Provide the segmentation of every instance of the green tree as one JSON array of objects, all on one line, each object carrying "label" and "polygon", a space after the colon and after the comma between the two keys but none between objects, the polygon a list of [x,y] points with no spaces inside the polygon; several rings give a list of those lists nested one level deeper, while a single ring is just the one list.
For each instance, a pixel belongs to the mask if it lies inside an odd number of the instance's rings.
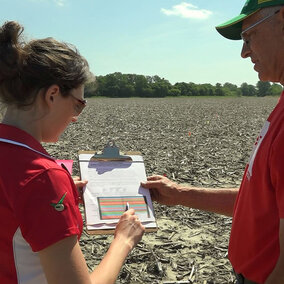
[{"label": "green tree", "polygon": [[196,84],[192,82],[187,83],[183,82],[178,82],[173,85],[167,80],[156,75],[152,76],[148,76],[133,74],[123,74],[119,72],[96,77],[96,82],[90,82],[85,85],[85,97],[97,96],[120,97],[131,97],[135,96],[142,97],[188,96],[255,96],[278,95],[281,93],[282,89],[281,85],[277,84],[271,84],[268,82],[263,82],[259,81],[256,86],[250,85],[244,82],[238,89],[237,85],[226,82],[223,86],[219,82],[215,86],[210,84]]},{"label": "green tree", "polygon": [[241,88],[240,86],[241,95],[244,96],[255,96],[257,95],[257,91],[255,87],[255,86],[245,83],[242,83]]},{"label": "green tree", "polygon": [[148,82],[145,76],[141,75],[136,75],[134,79],[134,87],[136,95],[136,96],[141,97],[147,96],[147,93],[145,91],[148,87]]},{"label": "green tree", "polygon": [[170,96],[177,97],[181,95],[181,91],[177,88],[174,87],[172,88],[168,91],[168,95]]},{"label": "green tree", "polygon": [[182,96],[194,96],[195,94],[194,95],[195,84],[193,83],[177,82],[179,83],[175,83],[175,85],[173,87],[179,90],[180,90],[181,97]]},{"label": "green tree", "polygon": [[201,96],[210,96],[214,95],[214,89],[213,91],[214,87],[210,84],[199,84],[198,86],[197,84],[198,95]]},{"label": "green tree", "polygon": [[271,85],[270,82],[264,81],[258,81],[256,86],[257,88],[257,96],[259,97],[263,97],[269,95],[270,95],[270,89]]},{"label": "green tree", "polygon": [[218,82],[215,86],[215,95],[218,96],[224,96],[225,94],[221,84],[219,83]]},{"label": "green tree", "polygon": [[241,96],[241,90],[237,87],[239,86],[226,82],[223,86],[223,90],[225,95],[228,96]]},{"label": "green tree", "polygon": [[273,83],[270,88],[270,95],[275,96],[281,95],[279,94],[282,92],[283,88],[281,85],[274,83]]},{"label": "green tree", "polygon": [[155,97],[166,97],[168,95],[168,91],[169,91],[168,85],[163,82],[155,82],[155,83],[151,85]]}]

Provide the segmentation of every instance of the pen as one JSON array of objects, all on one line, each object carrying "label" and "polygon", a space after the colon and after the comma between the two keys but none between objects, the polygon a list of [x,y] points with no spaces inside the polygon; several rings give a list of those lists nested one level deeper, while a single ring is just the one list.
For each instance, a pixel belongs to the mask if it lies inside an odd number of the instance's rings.
[{"label": "pen", "polygon": [[129,206],[130,207],[128,202],[127,201],[125,211],[129,210]]}]

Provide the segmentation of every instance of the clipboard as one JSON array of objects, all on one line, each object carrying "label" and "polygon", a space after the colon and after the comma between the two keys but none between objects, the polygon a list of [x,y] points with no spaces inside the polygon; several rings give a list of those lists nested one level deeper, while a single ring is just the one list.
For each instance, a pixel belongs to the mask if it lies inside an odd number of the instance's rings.
[{"label": "clipboard", "polygon": [[79,151],[79,165],[81,178],[88,180],[88,184],[83,188],[83,196],[85,215],[86,230],[88,234],[113,234],[120,217],[124,212],[126,208],[126,204],[133,208],[144,226],[147,232],[152,232],[157,231],[157,226],[151,197],[148,189],[141,187],[140,182],[146,179],[145,167],[141,152],[134,151],[120,152],[114,141],[109,141],[104,148],[102,152],[88,151]]}]

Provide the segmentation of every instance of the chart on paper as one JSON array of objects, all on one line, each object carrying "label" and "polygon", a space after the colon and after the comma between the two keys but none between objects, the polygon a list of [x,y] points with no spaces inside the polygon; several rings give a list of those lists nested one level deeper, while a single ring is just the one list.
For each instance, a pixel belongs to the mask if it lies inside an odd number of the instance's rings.
[{"label": "chart on paper", "polygon": [[100,219],[102,220],[117,219],[124,213],[126,206],[127,202],[129,206],[129,209],[134,209],[136,214],[139,218],[148,218],[150,217],[148,209],[146,202],[145,197],[141,196],[127,196],[123,197],[98,197],[98,201],[100,213]]}]

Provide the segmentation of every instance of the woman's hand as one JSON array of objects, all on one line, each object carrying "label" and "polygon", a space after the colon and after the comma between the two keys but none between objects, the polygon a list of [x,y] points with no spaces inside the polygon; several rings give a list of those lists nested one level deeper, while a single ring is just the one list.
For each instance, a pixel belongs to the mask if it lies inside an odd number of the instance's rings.
[{"label": "woman's hand", "polygon": [[89,182],[85,180],[82,181],[80,178],[81,177],[75,176],[73,178],[72,176],[75,185],[77,188],[79,196],[79,203],[83,203],[82,190],[84,186]]},{"label": "woman's hand", "polygon": [[139,219],[135,214],[135,213],[134,209],[130,209],[124,213],[121,217],[116,227],[115,231],[114,238],[118,240],[123,241],[128,245],[131,251],[137,244],[141,239],[145,231],[145,228],[141,223]]}]

